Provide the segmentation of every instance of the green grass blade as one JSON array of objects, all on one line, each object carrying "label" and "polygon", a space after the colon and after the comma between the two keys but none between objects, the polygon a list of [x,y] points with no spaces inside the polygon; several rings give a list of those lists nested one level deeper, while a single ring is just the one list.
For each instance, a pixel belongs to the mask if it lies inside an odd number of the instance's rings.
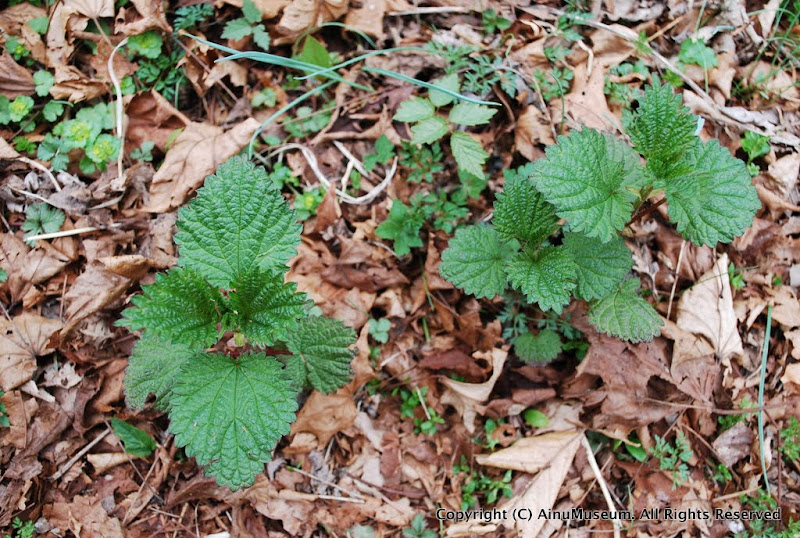
[{"label": "green grass blade", "polygon": [[477,104],[493,106],[500,106],[499,103],[469,97],[442,87],[411,77],[409,77],[398,72],[393,71],[380,68],[370,67],[364,67],[362,71],[375,73],[379,74],[414,84],[421,87],[440,91],[461,100]]}]

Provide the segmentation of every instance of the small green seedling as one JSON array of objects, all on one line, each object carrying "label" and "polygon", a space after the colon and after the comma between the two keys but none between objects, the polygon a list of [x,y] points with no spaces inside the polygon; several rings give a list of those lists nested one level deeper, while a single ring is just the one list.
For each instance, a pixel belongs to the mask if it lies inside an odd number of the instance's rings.
[{"label": "small green seedling", "polygon": [[265,51],[269,50],[270,44],[270,36],[264,25],[260,23],[263,17],[261,12],[252,0],[244,0],[242,6],[243,17],[230,20],[226,24],[221,37],[225,39],[240,40],[252,35],[255,43],[258,47]]},{"label": "small green seedling", "polygon": [[624,111],[623,123],[633,143],[633,148],[615,137],[587,128],[558,138],[558,144],[547,148],[545,157],[506,174],[505,190],[497,195],[492,225],[482,224],[459,228],[441,258],[440,273],[453,284],[476,297],[492,298],[505,292],[509,284],[544,311],[562,312],[573,296],[589,302],[588,320],[600,331],[631,342],[648,341],[658,334],[663,322],[653,307],[639,295],[640,282],[629,275],[634,262],[621,234],[648,206],[650,198],[664,198],[668,204],[668,214],[682,236],[693,244],[715,246],[719,242],[729,242],[745,231],[762,205],[744,165],[715,140],[703,142],[695,135],[696,119],[669,86],[656,83],[647,87],[636,112]]},{"label": "small green seedling", "polygon": [[[7,410],[2,402],[0,402],[0,427],[9,427],[10,425],[9,416],[8,418]],[[2,391],[0,391],[0,398],[6,394]]]},{"label": "small green seedling", "polygon": [[[26,219],[20,227],[28,235],[36,235],[44,233],[53,233],[59,231],[65,220],[65,216],[63,212],[44,203],[30,204],[26,211]],[[31,246],[35,243],[32,241],[26,241]]]},{"label": "small green seedling", "polygon": [[657,435],[655,436],[656,444],[652,451],[652,455],[658,459],[660,469],[667,470],[672,472],[673,487],[674,490],[689,479],[689,470],[687,464],[691,459],[694,454],[688,441],[683,432],[678,432],[675,439],[674,445],[668,442],[663,438]]},{"label": "small green seedling", "polygon": [[530,408],[523,412],[522,417],[526,424],[533,428],[545,428],[549,424],[549,420],[547,416],[542,412],[534,408]]},{"label": "small green seedling", "polygon": [[152,437],[144,431],[136,427],[116,418],[112,418],[111,424],[113,432],[121,441],[126,452],[132,455],[145,458],[149,457],[155,450],[157,446]]},{"label": "small green seedling", "polygon": [[389,339],[389,332],[391,329],[391,321],[387,318],[376,319],[372,318],[369,321],[369,334],[377,343],[387,343]]},{"label": "small green seedling", "polygon": [[464,473],[464,479],[461,487],[462,497],[461,510],[469,510],[475,508],[479,497],[483,497],[486,504],[493,504],[497,502],[501,496],[511,498],[513,494],[511,486],[511,482],[513,475],[513,470],[507,470],[500,479],[493,479],[482,472],[471,469],[467,463],[465,458],[462,456],[460,465],[454,465],[453,472],[455,474]]},{"label": "small green seedling", "polygon": [[401,418],[409,418],[413,420],[415,433],[421,433],[427,435],[434,435],[437,431],[437,424],[444,424],[444,419],[432,408],[425,404],[428,388],[424,387],[414,390],[410,390],[403,388],[395,388],[391,393],[393,396],[399,394],[401,399]]},{"label": "small green seedling", "polygon": [[175,441],[222,485],[235,489],[250,485],[271,457],[271,452],[295,419],[298,392],[306,386],[329,394],[350,381],[355,331],[336,320],[311,314],[317,309],[305,294],[296,292],[296,284],[285,282],[286,265],[300,241],[301,228],[278,188],[279,181],[242,157],[235,157],[220,166],[215,175],[209,176],[193,201],[179,211],[175,241],[181,249],[177,267],[156,277],[155,283],[143,287],[144,294],[134,297],[118,324],[144,332],[131,355],[125,378],[126,402],[133,408],[144,408],[150,393],[155,395],[155,407],[168,412]]},{"label": "small green seedling", "polygon": [[14,530],[13,534],[6,534],[4,538],[32,538],[37,535],[35,527],[33,522],[29,520],[25,521],[21,520],[19,517],[15,517],[11,524],[13,530]]},{"label": "small green seedling", "polygon": [[214,16],[214,9],[213,5],[205,3],[200,3],[191,5],[179,7],[175,12],[175,18],[173,24],[174,33],[178,33],[181,30],[188,30],[197,27],[201,25]]},{"label": "small green seedling", "polygon": [[769,142],[769,137],[761,135],[752,131],[746,131],[741,140],[741,146],[748,158],[747,163],[748,170],[753,177],[757,176],[760,171],[758,165],[754,163],[754,160],[769,154],[771,150]]},{"label": "small green seedling", "polygon": [[437,538],[438,534],[433,530],[427,528],[427,523],[424,516],[421,514],[416,514],[412,520],[409,528],[403,530],[402,533],[403,538]]},{"label": "small green seedling", "polygon": [[508,30],[511,26],[512,22],[496,13],[495,9],[487,9],[482,14],[482,25],[486,34],[491,35]]},{"label": "small green seedling", "polygon": [[785,428],[781,430],[781,445],[780,450],[784,456],[789,461],[795,461],[800,459],[800,423],[796,417],[789,417],[789,425]]}]

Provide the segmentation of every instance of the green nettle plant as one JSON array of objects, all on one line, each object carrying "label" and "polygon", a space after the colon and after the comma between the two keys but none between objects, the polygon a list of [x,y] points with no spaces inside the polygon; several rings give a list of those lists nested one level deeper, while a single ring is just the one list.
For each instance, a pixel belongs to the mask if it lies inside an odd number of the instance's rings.
[{"label": "green nettle plant", "polygon": [[442,255],[441,274],[456,286],[478,297],[493,298],[511,286],[545,311],[560,313],[573,297],[589,302],[589,319],[599,331],[634,342],[651,340],[659,331],[662,321],[652,306],[639,295],[639,280],[629,275],[633,259],[621,235],[628,224],[644,212],[648,199],[665,197],[669,216],[683,237],[694,244],[714,246],[719,242],[729,242],[747,229],[761,205],[744,164],[716,141],[702,142],[695,134],[697,121],[669,86],[656,82],[643,95],[635,112],[625,112],[622,120],[634,148],[617,138],[588,128],[560,137],[557,144],[546,149],[546,157],[506,174],[505,191],[497,195],[492,226],[481,224],[459,229]]},{"label": "green nettle plant", "polygon": [[[277,187],[277,180],[242,157],[233,157],[208,178],[193,202],[180,210],[175,241],[180,247],[178,266],[156,277],[155,283],[143,287],[144,293],[135,297],[118,324],[144,331],[130,358],[125,380],[126,402],[133,408],[143,408],[150,393],[155,395],[155,407],[168,413],[177,445],[185,448],[220,484],[235,489],[251,484],[282,436],[288,433],[295,416],[298,392],[306,386],[329,394],[350,380],[355,332],[338,321],[313,314],[313,303],[291,283],[283,282],[288,263],[300,241],[301,227]],[[230,331],[226,344],[218,341]]]}]

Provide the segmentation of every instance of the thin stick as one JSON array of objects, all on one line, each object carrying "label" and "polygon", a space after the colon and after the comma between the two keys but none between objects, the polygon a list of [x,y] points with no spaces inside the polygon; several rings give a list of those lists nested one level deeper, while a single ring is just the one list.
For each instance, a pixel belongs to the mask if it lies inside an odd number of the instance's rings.
[{"label": "thin stick", "polygon": [[337,489],[347,494],[356,499],[363,501],[364,497],[358,493],[338,485],[337,484],[321,478],[295,467],[287,465],[287,468],[302,475],[322,483],[329,486]]},{"label": "thin stick", "polygon": [[766,464],[764,436],[764,410],[763,412],[766,370],[772,321],[772,305],[770,304],[767,311],[767,322],[763,347],[758,399],[760,409],[758,413],[758,431],[759,437],[760,459],[763,477],[766,488],[767,494],[770,495],[770,486],[767,475]]},{"label": "thin stick", "polygon": [[681,246],[678,259],[677,264],[675,271],[675,279],[673,283],[670,295],[667,316],[666,314],[666,319],[669,320],[671,314],[671,310],[673,302],[674,296],[679,278],[679,273],[682,262],[686,244],[686,240],[683,240]]},{"label": "thin stick", "polygon": [[402,16],[421,15],[454,13],[468,13],[472,11],[470,8],[462,7],[449,7],[446,6],[442,7],[421,7],[408,10],[390,12],[385,15],[398,17]]},{"label": "thin stick", "polygon": [[50,478],[51,482],[57,480],[60,478],[78,461],[90,450],[110,433],[112,430],[107,428],[93,440],[68,461],[54,474]]},{"label": "thin stick", "polygon": [[622,526],[620,521],[616,515],[616,510],[605,480],[600,470],[591,447],[585,434],[581,434],[581,442],[587,454],[587,459],[594,473],[607,504],[610,513],[615,515],[615,516],[612,520],[614,523],[614,538],[620,538],[620,530]]},{"label": "thin stick", "polygon": [[76,235],[109,229],[110,228],[114,228],[121,227],[123,224],[113,223],[106,228],[94,227],[86,227],[50,233],[39,234],[26,237],[25,240],[29,241],[51,239]]},{"label": "thin stick", "polygon": [[425,415],[427,420],[431,420],[431,417],[426,404],[425,398],[421,392],[420,388],[417,386],[415,386],[415,390],[416,392],[423,409]]},{"label": "thin stick", "polygon": [[37,162],[24,156],[16,157],[16,160],[23,162],[41,171],[47,175],[54,187],[56,191],[61,191],[61,188],[52,172],[48,168]]},{"label": "thin stick", "polygon": [[116,102],[116,132],[117,136],[120,140],[120,149],[117,162],[118,166],[118,177],[123,177],[123,165],[124,147],[125,139],[123,129],[123,110],[122,93],[120,83],[115,73],[113,65],[113,59],[116,52],[123,46],[127,44],[128,38],[126,37],[113,49],[108,58],[107,66],[111,80],[115,90]]}]

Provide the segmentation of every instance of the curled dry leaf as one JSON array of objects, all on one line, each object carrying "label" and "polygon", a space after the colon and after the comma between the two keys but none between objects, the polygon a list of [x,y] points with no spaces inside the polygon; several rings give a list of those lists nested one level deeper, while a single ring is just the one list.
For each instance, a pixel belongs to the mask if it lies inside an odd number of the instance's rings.
[{"label": "curled dry leaf", "polygon": [[743,458],[750,454],[751,448],[754,438],[754,434],[751,427],[744,422],[740,422],[735,425],[718,436],[712,444],[720,462],[729,467],[734,465]]},{"label": "curled dry leaf", "polygon": [[49,344],[50,336],[62,327],[61,321],[42,317],[34,314],[24,313],[10,320],[0,316],[0,390],[7,392],[27,382],[36,370],[36,357],[47,354],[53,351]]},{"label": "curled dry leaf", "polygon": [[103,17],[114,17],[114,4],[113,0],[65,0],[64,4],[66,8],[74,13],[80,14],[92,19]]},{"label": "curled dry leaf", "polygon": [[294,0],[283,10],[283,14],[276,28],[279,33],[287,37],[280,40],[276,40],[276,44],[293,39],[313,26],[317,26],[339,18],[347,12],[349,5],[348,0]]},{"label": "curled dry leaf", "polygon": [[124,23],[118,22],[115,28],[116,33],[126,35],[136,35],[152,29],[160,29],[171,34],[172,28],[168,23],[164,15],[162,2],[158,0],[132,0],[132,3],[142,18],[130,23]]},{"label": "curled dry leaf", "polygon": [[372,36],[379,38],[383,37],[383,20],[386,10],[386,0],[362,0],[359,5],[348,12],[344,23]]},{"label": "curled dry leaf", "polygon": [[156,91],[152,90],[135,95],[125,109],[128,117],[128,124],[126,130],[127,146],[131,148],[139,147],[148,140],[154,142],[158,149],[165,151],[169,138],[176,130],[184,128],[191,123],[190,119],[176,109]]},{"label": "curled dry leaf", "polygon": [[107,269],[101,262],[97,261],[87,266],[84,272],[76,279],[64,297],[66,305],[65,313],[66,323],[61,332],[63,338],[82,321],[118,299],[129,287],[132,280],[114,273]]},{"label": "curled dry leaf", "polygon": [[50,90],[50,95],[56,99],[66,99],[73,103],[92,99],[98,97],[107,93],[108,89],[104,83],[98,80],[88,78],[74,66],[61,65],[56,67],[55,72],[55,84]]},{"label": "curled dry leaf", "polygon": [[536,106],[528,106],[518,118],[515,133],[515,144],[518,151],[528,160],[533,160],[543,156],[543,152],[536,147],[540,144],[551,145],[555,143],[551,128],[544,115]]},{"label": "curled dry leaf", "polygon": [[33,95],[35,88],[33,77],[29,71],[15,62],[11,55],[4,51],[0,55],[0,94],[4,95],[10,98],[22,95]]},{"label": "curled dry leaf", "polygon": [[63,502],[57,502],[44,507],[43,515],[53,527],[57,527],[63,530],[69,529],[77,536],[86,537],[123,538],[122,528],[119,519],[109,516],[101,504],[97,496],[86,496],[76,495],[69,503]]},{"label": "curled dry leaf", "polygon": [[461,414],[465,426],[471,435],[475,430],[474,420],[476,415],[476,406],[486,401],[489,397],[497,380],[501,374],[508,355],[506,350],[494,348],[489,352],[474,352],[473,358],[491,360],[493,371],[491,377],[485,383],[466,383],[445,378],[440,381],[445,385],[445,390],[441,398],[441,403],[452,405]]},{"label": "curled dry leaf", "polygon": [[8,277],[7,284],[13,301],[18,301],[34,286],[47,280],[58,273],[72,261],[69,257],[46,242],[39,242],[36,248],[31,249],[19,238],[10,233],[0,235],[0,266],[7,271]]},{"label": "curled dry leaf", "polygon": [[303,432],[311,433],[317,438],[318,446],[323,449],[333,435],[353,425],[358,413],[351,394],[345,391],[325,395],[317,391],[313,392],[297,415],[297,420],[292,426],[292,435]]},{"label": "curled dry leaf", "polygon": [[30,3],[24,2],[8,7],[0,12],[0,30],[4,31],[6,35],[18,36],[19,42],[25,46],[31,53],[33,59],[45,65],[46,61],[44,44],[40,35],[27,22],[36,18],[47,16],[47,11],[40,7],[34,6]]},{"label": "curled dry leaf", "polygon": [[248,144],[251,136],[260,125],[257,121],[251,118],[226,131],[220,127],[204,123],[192,123],[178,136],[167,155],[162,165],[153,178],[150,190],[150,204],[143,210],[159,214],[181,205],[189,194],[201,186],[206,176],[212,174],[220,164],[237,153]]}]

